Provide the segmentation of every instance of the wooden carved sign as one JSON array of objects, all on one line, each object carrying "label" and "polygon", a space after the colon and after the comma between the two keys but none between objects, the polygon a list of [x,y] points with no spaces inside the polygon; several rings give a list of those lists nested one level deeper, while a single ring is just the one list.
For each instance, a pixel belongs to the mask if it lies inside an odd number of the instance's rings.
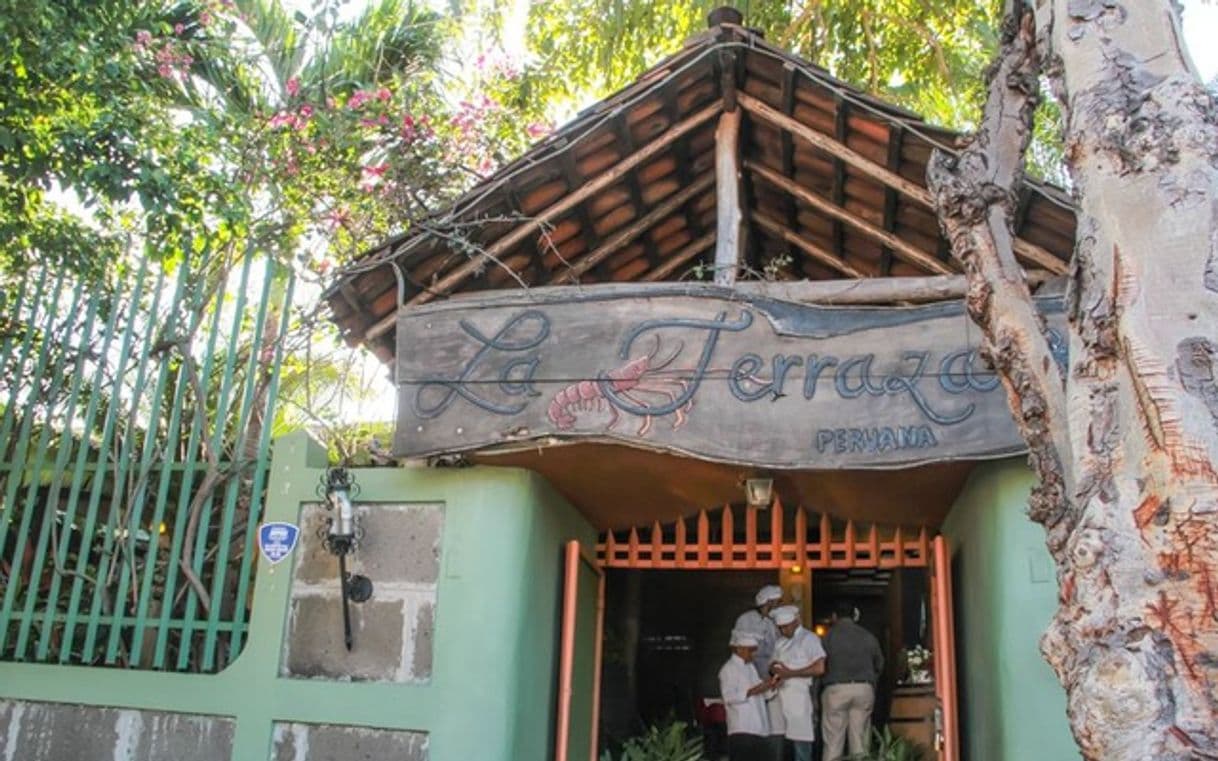
[{"label": "wooden carved sign", "polygon": [[[713,460],[779,468],[888,468],[934,461],[996,457],[1024,451],[998,380],[977,352],[978,334],[959,301],[912,307],[828,307],[784,301],[714,286],[673,284],[559,288],[472,297],[401,310],[397,324],[399,408],[395,447],[398,456],[428,456],[544,438],[611,440]],[[1040,302],[1052,325],[1061,321],[1059,301]]]}]

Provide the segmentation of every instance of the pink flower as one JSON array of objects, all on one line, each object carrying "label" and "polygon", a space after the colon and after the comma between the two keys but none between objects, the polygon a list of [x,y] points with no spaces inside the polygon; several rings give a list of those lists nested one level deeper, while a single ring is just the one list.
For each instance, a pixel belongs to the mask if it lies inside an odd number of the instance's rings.
[{"label": "pink flower", "polygon": [[163,63],[158,66],[158,72],[161,77],[168,79],[173,78],[173,69],[168,63]]},{"label": "pink flower", "polygon": [[538,122],[530,123],[526,128],[527,134],[532,138],[538,138],[548,134],[552,129],[546,124]]},{"label": "pink flower", "polygon": [[293,77],[286,82],[285,88],[289,97],[295,97],[298,95],[300,88],[299,78]]},{"label": "pink flower", "polygon": [[150,32],[146,30],[138,30],[135,35],[137,44],[144,46],[150,44],[152,37]]},{"label": "pink flower", "polygon": [[388,163],[382,163],[377,165],[365,166],[362,171],[367,175],[371,176],[380,177],[384,175],[388,168]]},{"label": "pink flower", "polygon": [[287,112],[279,112],[274,115],[269,122],[268,126],[272,129],[276,129],[285,126],[293,125],[295,121],[295,117],[291,114]]},{"label": "pink flower", "polygon": [[299,108],[298,112],[302,118],[309,119],[313,115],[314,109],[312,105],[308,104],[304,104]]},{"label": "pink flower", "polygon": [[389,89],[385,87],[380,87],[376,94],[377,99],[383,101],[387,101],[392,97],[392,93]]},{"label": "pink flower", "polygon": [[198,20],[200,24],[205,27],[211,24],[214,19],[208,11],[204,10],[200,15]]},{"label": "pink flower", "polygon": [[372,99],[372,96],[368,93],[362,90],[358,90],[353,93],[347,103],[348,108],[352,110],[358,110],[367,102]]},{"label": "pink flower", "polygon": [[174,33],[179,36],[183,34],[185,30],[184,24],[179,22],[174,25]]}]

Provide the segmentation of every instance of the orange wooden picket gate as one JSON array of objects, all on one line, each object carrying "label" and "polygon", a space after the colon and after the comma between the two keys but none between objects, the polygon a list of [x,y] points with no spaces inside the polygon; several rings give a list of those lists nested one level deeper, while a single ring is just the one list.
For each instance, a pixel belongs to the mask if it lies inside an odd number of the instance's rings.
[{"label": "orange wooden picket gate", "polygon": [[[827,514],[809,515],[801,506],[794,510],[794,520],[785,520],[782,503],[776,499],[771,507],[762,509],[752,506],[745,508],[744,541],[738,541],[734,515],[731,506],[723,507],[713,530],[711,517],[705,509],[697,515],[692,537],[685,518],[663,525],[657,521],[641,536],[638,528],[631,528],[623,539],[614,531],[603,532],[597,547],[597,559],[601,566],[607,568],[700,570],[736,570],[788,568],[835,569],[925,567],[929,564],[931,540],[926,529],[887,528],[872,524],[860,531],[852,520],[836,528]],[[769,524],[766,536],[759,536],[759,526],[764,529],[766,520]],[[809,526],[817,526],[815,536],[809,536]]]}]

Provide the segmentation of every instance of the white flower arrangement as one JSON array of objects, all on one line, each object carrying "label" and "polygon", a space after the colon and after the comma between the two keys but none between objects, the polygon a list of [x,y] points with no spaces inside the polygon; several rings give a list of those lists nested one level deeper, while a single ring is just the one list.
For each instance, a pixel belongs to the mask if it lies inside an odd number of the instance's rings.
[{"label": "white flower arrangement", "polygon": [[907,672],[906,677],[902,680],[902,684],[919,685],[929,684],[933,681],[931,669],[932,652],[920,644],[903,651]]}]

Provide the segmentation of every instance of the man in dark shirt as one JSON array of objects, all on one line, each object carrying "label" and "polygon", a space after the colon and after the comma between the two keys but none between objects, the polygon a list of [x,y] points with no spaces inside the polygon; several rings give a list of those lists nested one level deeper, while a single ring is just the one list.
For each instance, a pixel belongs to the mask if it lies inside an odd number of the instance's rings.
[{"label": "man in dark shirt", "polygon": [[855,609],[852,603],[844,601],[837,605],[832,615],[832,625],[823,642],[827,654],[822,701],[822,735],[824,743],[824,761],[836,761],[842,758],[848,738],[849,754],[853,756],[867,751],[875,694],[875,686],[881,674],[884,660],[878,640],[854,621]]}]

